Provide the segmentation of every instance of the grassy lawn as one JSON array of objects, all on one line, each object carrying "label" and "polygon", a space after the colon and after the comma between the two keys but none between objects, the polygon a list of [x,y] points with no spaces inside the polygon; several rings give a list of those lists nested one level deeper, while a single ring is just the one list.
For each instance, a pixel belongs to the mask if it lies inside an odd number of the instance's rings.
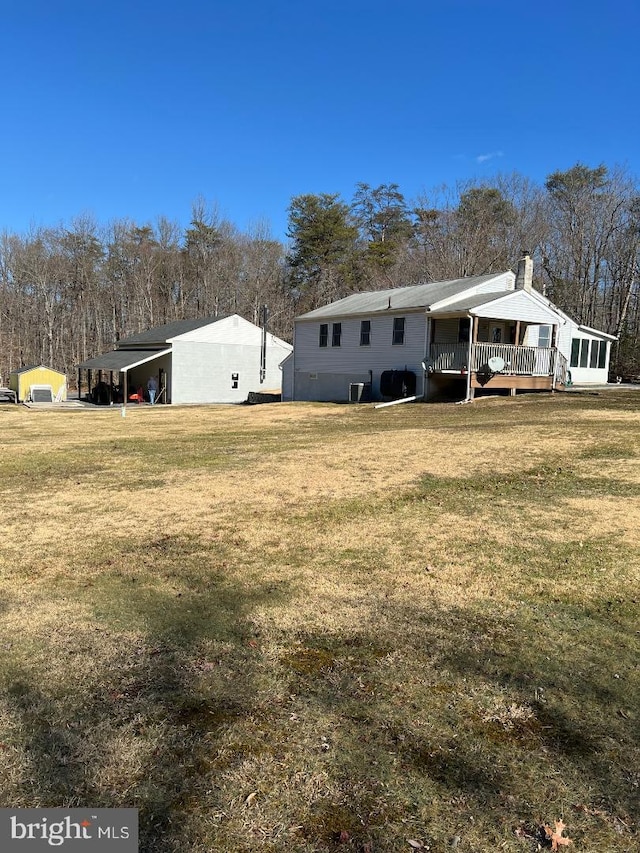
[{"label": "grassy lawn", "polygon": [[141,850],[150,853],[225,851],[447,851],[534,851],[543,840],[539,827],[563,819],[575,852],[622,853],[640,849],[640,393],[612,392],[479,400],[472,406],[409,405],[374,411],[373,407],[288,404],[252,407],[130,408],[124,420],[116,411],[30,411],[10,405],[0,407],[2,534],[0,548],[0,806],[127,806],[140,808]]}]

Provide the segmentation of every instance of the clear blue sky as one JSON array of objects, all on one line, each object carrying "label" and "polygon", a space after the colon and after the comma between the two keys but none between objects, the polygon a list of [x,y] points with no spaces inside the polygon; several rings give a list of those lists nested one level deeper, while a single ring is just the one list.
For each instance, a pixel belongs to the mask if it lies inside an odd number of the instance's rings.
[{"label": "clear blue sky", "polygon": [[141,224],[162,215],[188,225],[193,199],[202,196],[242,230],[267,219],[275,237],[285,237],[288,203],[297,194],[335,192],[350,200],[356,183],[397,183],[408,199],[438,184],[516,170],[540,182],[552,171],[574,165],[623,164],[639,175],[640,3],[636,0],[538,0],[317,0],[156,0],[4,0],[0,32],[1,113],[0,154],[0,229],[23,232],[33,225],[54,225],[91,212],[101,224],[125,216]]}]

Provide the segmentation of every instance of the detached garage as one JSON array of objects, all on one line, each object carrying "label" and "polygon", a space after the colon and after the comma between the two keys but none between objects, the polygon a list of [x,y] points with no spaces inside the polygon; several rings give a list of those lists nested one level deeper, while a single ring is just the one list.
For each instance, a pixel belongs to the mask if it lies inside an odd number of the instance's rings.
[{"label": "detached garage", "polygon": [[[154,378],[158,393],[154,402],[181,404],[204,403],[243,403],[251,392],[267,391],[280,392],[282,379],[280,365],[292,350],[293,346],[235,314],[192,320],[181,320],[147,330],[119,341],[115,350],[93,358],[78,365],[78,386],[80,394],[84,386],[81,372],[85,372],[89,398],[100,403],[140,401],[145,399],[150,378]],[[94,387],[96,377],[99,383]]]},{"label": "detached garage", "polygon": [[67,389],[66,374],[43,365],[33,365],[24,367],[10,373],[9,386],[16,394],[18,402],[49,402],[67,400]]}]

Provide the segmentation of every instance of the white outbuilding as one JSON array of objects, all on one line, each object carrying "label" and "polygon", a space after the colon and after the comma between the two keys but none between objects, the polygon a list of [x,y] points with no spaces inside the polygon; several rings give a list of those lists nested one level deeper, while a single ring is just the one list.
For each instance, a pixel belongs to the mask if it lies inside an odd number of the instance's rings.
[{"label": "white outbuilding", "polygon": [[156,380],[158,403],[188,404],[201,403],[237,403],[246,401],[251,392],[280,392],[282,380],[281,364],[293,349],[291,345],[238,315],[177,321],[119,340],[116,349],[78,365],[78,382],[80,394],[85,389],[92,401],[101,403],[143,401],[146,397],[150,379]]}]

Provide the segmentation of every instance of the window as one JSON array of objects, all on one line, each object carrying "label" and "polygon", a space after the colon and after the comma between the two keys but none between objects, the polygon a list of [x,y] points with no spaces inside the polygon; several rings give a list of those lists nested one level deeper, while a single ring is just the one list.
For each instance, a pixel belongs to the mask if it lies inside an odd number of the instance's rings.
[{"label": "window", "polygon": [[599,369],[604,369],[606,365],[607,351],[607,341],[601,341],[599,351],[598,365],[597,365]]},{"label": "window", "polygon": [[502,327],[494,326],[491,332],[492,343],[502,343]]},{"label": "window", "polygon": [[590,357],[589,368],[596,369],[598,365],[599,351],[599,341],[592,341]]},{"label": "window", "polygon": [[458,333],[458,342],[463,343],[469,342],[470,338],[470,318],[460,318],[459,322]]},{"label": "window", "polygon": [[360,328],[360,346],[370,346],[371,340],[371,320],[362,320]]},{"label": "window", "polygon": [[232,373],[231,376],[231,384],[232,390],[238,389],[239,378],[239,374],[237,373]]},{"label": "window", "polygon": [[538,346],[544,348],[549,348],[551,345],[551,325],[541,325],[539,328],[538,342]]},{"label": "window", "polygon": [[574,337],[572,340],[571,350],[570,367],[577,367],[579,363],[580,343],[580,339]]},{"label": "window", "polygon": [[581,339],[580,358],[580,362],[579,366],[582,368],[586,368],[588,364],[589,350],[589,339]]},{"label": "window", "polygon": [[327,347],[328,343],[328,324],[320,324],[319,331],[319,347]]},{"label": "window", "polygon": [[332,323],[332,347],[341,347],[341,323]]},{"label": "window", "polygon": [[392,345],[403,345],[405,336],[405,318],[400,318],[398,317],[393,319],[393,330]]}]

